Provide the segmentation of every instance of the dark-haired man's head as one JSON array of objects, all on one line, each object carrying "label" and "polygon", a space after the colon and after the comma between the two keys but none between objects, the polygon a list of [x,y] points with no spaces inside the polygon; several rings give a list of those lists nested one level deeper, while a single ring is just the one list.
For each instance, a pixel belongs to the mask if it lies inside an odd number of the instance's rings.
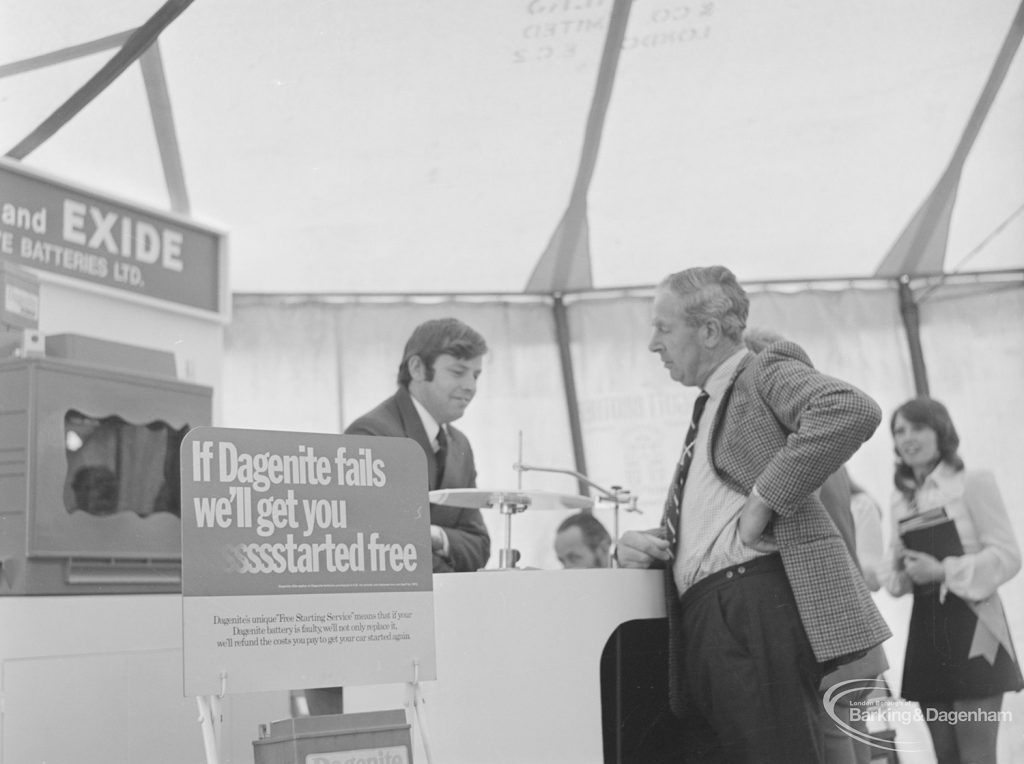
[{"label": "dark-haired man's head", "polygon": [[582,512],[566,518],[557,529],[555,540],[555,551],[560,563],[567,569],[592,568],[605,568],[610,566],[610,558],[611,538],[603,524],[590,513]]},{"label": "dark-haired man's head", "polygon": [[406,344],[398,375],[398,382],[409,389],[410,393],[425,407],[439,424],[445,424],[461,417],[475,394],[477,381],[482,369],[482,358],[488,349],[484,338],[469,326],[455,318],[428,320],[415,329]]}]

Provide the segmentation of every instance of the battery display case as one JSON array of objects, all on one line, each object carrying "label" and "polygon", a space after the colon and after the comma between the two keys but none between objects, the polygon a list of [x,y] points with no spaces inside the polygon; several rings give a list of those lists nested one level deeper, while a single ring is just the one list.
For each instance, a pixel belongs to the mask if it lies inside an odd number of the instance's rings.
[{"label": "battery display case", "polygon": [[180,590],[180,556],[179,445],[187,430],[211,423],[212,389],[159,374],[149,374],[59,358],[46,357],[0,360],[0,594],[37,594],[171,592]]}]

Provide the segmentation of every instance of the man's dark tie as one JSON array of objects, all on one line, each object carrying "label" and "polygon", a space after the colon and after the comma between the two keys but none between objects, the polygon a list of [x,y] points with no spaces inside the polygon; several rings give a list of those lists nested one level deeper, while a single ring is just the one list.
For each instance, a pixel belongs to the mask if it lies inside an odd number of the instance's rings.
[{"label": "man's dark tie", "polygon": [[440,488],[445,473],[446,459],[448,444],[444,426],[440,426],[437,436],[438,449],[435,453],[436,465],[436,486]]},{"label": "man's dark tie", "polygon": [[685,439],[683,453],[677,468],[671,491],[671,495],[665,511],[664,524],[666,531],[666,538],[670,544],[670,548],[674,555],[677,542],[683,492],[684,486],[693,456],[694,447],[699,421],[709,396],[706,392],[702,391],[695,401],[691,417],[691,421]]}]

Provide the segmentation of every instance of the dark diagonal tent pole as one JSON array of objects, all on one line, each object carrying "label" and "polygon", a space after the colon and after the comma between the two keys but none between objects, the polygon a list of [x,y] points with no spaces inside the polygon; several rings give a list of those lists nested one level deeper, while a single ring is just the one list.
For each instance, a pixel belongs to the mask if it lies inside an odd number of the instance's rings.
[{"label": "dark diagonal tent pole", "polygon": [[934,189],[910,221],[874,274],[878,277],[897,278],[905,274],[941,273],[944,264],[949,226],[963,167],[1000,88],[1024,35],[1024,0],[1022,0],[988,78],[947,167]]},{"label": "dark diagonal tent pole", "polygon": [[[631,0],[615,0],[610,16],[594,93],[586,125],[580,161],[568,207],[531,275],[525,291],[529,293],[553,294],[555,298],[553,309],[572,439],[576,472],[586,476],[587,472],[571,351],[568,319],[561,293],[571,289],[586,289],[592,287],[587,216],[587,197],[595,166],[631,6]],[[579,493],[585,495],[589,493],[589,487],[582,479],[579,483]]]},{"label": "dark diagonal tent pole", "polygon": [[184,170],[175,129],[171,104],[158,39],[139,58],[145,84],[172,211],[189,216],[190,207],[184,175]]},{"label": "dark diagonal tent pole", "polygon": [[916,274],[934,274],[942,272],[946,255],[949,228],[964,165],[1024,36],[1024,0],[1021,1],[989,76],[948,165],[934,189],[909,222],[876,271],[876,277],[899,278],[900,311],[908,341],[917,395],[927,395],[929,388],[920,337],[919,313],[909,277]]},{"label": "dark diagonal tent pole", "polygon": [[27,136],[6,153],[9,158],[22,160],[50,138],[115,80],[151,46],[166,27],[171,23],[191,4],[192,0],[168,0],[151,18],[130,34],[119,51],[90,79]]},{"label": "dark diagonal tent pole", "polygon": [[900,313],[908,342],[911,364],[915,387],[915,395],[927,397],[930,393],[920,334],[920,325],[919,308],[915,299],[909,276],[904,276],[899,279],[898,286]]},{"label": "dark diagonal tent pole", "polygon": [[580,160],[568,207],[532,273],[524,292],[548,294],[574,289],[588,289],[592,286],[587,215],[587,197],[595,166],[631,6],[631,0],[615,0],[609,20],[609,25],[599,66],[597,81],[586,125]]},{"label": "dark diagonal tent pole", "polygon": [[130,36],[132,31],[118,33],[94,40],[0,66],[0,78],[33,71],[98,53],[114,48],[121,47]]}]

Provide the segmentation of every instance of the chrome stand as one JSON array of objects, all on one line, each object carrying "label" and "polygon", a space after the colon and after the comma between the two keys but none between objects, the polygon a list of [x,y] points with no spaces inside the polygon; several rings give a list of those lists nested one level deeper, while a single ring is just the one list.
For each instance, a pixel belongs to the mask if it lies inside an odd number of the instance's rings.
[{"label": "chrome stand", "polygon": [[620,506],[625,506],[625,512],[642,513],[638,506],[638,498],[627,489],[614,485],[609,489],[598,484],[581,473],[568,469],[542,467],[522,464],[522,435],[520,432],[519,449],[519,461],[512,466],[519,474],[519,484],[522,485],[522,472],[533,471],[563,474],[571,476],[595,489],[599,494],[597,501],[603,500],[612,504],[613,510],[613,541],[617,541],[620,535],[619,526],[619,514]]},{"label": "chrome stand", "polygon": [[499,551],[498,568],[503,569],[514,569],[518,560],[518,551],[513,549],[511,545],[512,516],[526,510],[530,504],[530,497],[522,495],[514,495],[510,499],[500,495],[498,500],[499,504],[498,508],[504,519],[504,545]]}]

